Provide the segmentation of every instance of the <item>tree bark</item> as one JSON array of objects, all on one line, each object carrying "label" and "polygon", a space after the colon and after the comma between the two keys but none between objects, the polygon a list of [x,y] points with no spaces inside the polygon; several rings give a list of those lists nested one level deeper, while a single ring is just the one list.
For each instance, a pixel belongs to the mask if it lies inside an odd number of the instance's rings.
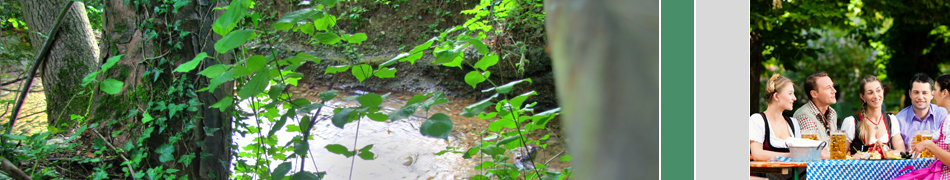
[{"label": "tree bark", "polygon": [[[216,54],[212,45],[222,37],[210,30],[215,19],[220,16],[221,11],[211,10],[216,6],[226,6],[210,0],[195,0],[178,9],[177,13],[155,14],[150,7],[136,7],[126,4],[121,0],[108,0],[104,2],[104,19],[100,63],[111,57],[123,55],[120,61],[105,74],[100,74],[99,80],[111,78],[124,82],[124,88],[117,94],[96,93],[92,111],[92,121],[101,123],[100,130],[122,130],[132,124],[141,124],[142,111],[149,106],[147,98],[151,98],[153,94],[165,94],[169,84],[186,79],[197,89],[207,87],[210,80],[196,73],[208,66],[223,63],[228,64],[233,63],[233,58],[227,53],[203,60],[198,67],[188,73],[172,73],[172,69],[185,62],[189,61],[202,52],[212,56]],[[215,108],[207,108],[218,101],[233,94],[233,81],[219,85],[213,94],[207,91],[197,92],[198,110],[194,112],[184,110],[180,112],[185,114],[168,119],[166,130],[163,134],[157,130],[144,143],[148,148],[151,167],[162,165],[166,168],[174,168],[182,170],[176,173],[179,178],[186,175],[193,179],[229,179],[231,154],[231,115],[227,112],[222,112]],[[154,149],[167,141],[191,117],[199,117],[192,122],[195,127],[174,144],[175,161],[160,163]],[[135,141],[145,127],[139,127],[126,130],[109,143],[120,147],[130,141]],[[158,61],[164,59],[172,63],[161,68],[161,77],[153,81],[154,73],[143,77],[143,73],[157,68],[147,66],[148,62]],[[186,162],[187,167],[177,162],[178,158],[190,154],[198,156],[191,162]],[[182,44],[178,50],[167,44],[169,41]],[[174,28],[191,33],[183,36],[172,30]],[[187,103],[188,99],[179,99],[169,103]],[[157,117],[165,111],[152,110],[152,114]],[[154,30],[158,37],[149,38],[147,34]],[[126,114],[133,109],[137,109],[139,114],[133,115]],[[213,133],[207,134],[205,129],[220,129]],[[112,121],[124,117],[133,117],[123,121]],[[152,23],[148,25],[144,24],[149,18]],[[173,100],[155,99],[157,101],[171,101]],[[134,137],[126,139],[120,137]]]},{"label": "tree bark", "polygon": [[[65,123],[68,127],[73,126],[69,114],[85,114],[85,109],[91,93],[79,94],[83,89],[81,85],[83,76],[99,69],[97,61],[99,50],[86,14],[84,2],[75,2],[68,11],[53,44],[48,60],[41,67],[41,75],[46,97],[48,124],[55,127]],[[46,0],[40,1],[26,0],[19,1],[26,22],[31,31],[36,32],[29,34],[33,49],[38,55],[43,41],[47,38],[39,34],[48,32],[55,22],[55,18],[68,0]]]},{"label": "tree bark", "polygon": [[760,34],[750,33],[751,52],[750,57],[750,85],[751,89],[750,98],[750,114],[760,112],[760,107],[759,98],[761,82],[760,77],[764,68],[762,64],[764,58],[762,54],[761,44],[759,40],[762,38]]},{"label": "tree bark", "polygon": [[572,163],[577,169],[577,179],[655,179],[659,177],[658,141],[659,65],[659,25],[658,0],[546,0],[544,4],[547,15],[546,24],[550,47],[553,53],[552,57],[559,103],[563,109],[562,117],[568,140],[569,153],[578,157]]}]

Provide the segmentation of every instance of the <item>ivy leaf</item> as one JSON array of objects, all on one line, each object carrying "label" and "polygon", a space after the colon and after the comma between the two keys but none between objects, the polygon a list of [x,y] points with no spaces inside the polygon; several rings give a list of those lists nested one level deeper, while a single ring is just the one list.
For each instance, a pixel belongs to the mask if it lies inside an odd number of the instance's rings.
[{"label": "ivy leaf", "polygon": [[385,67],[381,65],[378,70],[374,73],[373,74],[378,77],[381,78],[395,78],[396,68],[385,68]]},{"label": "ivy leaf", "polygon": [[361,96],[357,99],[360,104],[364,107],[378,107],[382,102],[382,97],[373,93],[368,93],[366,94]]},{"label": "ivy leaf", "polygon": [[146,111],[143,115],[142,124],[147,123],[153,120],[154,118],[150,115],[148,111]]},{"label": "ivy leaf", "polygon": [[177,162],[185,165],[185,167],[188,167],[191,163],[192,165],[192,160],[196,157],[195,154],[196,153],[192,153],[185,155],[181,156],[181,157]]},{"label": "ivy leaf", "polygon": [[353,108],[342,108],[340,111],[336,112],[332,118],[331,119],[333,125],[342,129],[349,119],[351,114],[355,109]]},{"label": "ivy leaf", "polygon": [[331,91],[326,91],[319,94],[320,99],[324,101],[327,101],[337,96],[338,92],[337,90],[329,90]]},{"label": "ivy leaf", "polygon": [[368,38],[366,34],[364,33],[357,33],[347,38],[348,43],[356,43],[361,45],[361,42],[365,41]]},{"label": "ivy leaf", "polygon": [[185,5],[186,5],[192,1],[189,0],[179,0],[181,1],[177,1],[173,4],[173,8],[172,13],[173,14],[177,13],[177,10]]},{"label": "ivy leaf", "polygon": [[354,155],[353,152],[348,150],[345,146],[338,144],[330,144],[324,147],[329,151],[333,153],[338,154],[345,155],[343,156],[349,157]]},{"label": "ivy leaf", "polygon": [[467,117],[472,117],[478,114],[491,105],[490,101],[496,97],[498,96],[497,92],[496,94],[490,97],[465,107],[460,114],[461,115]]},{"label": "ivy leaf", "polygon": [[488,68],[496,64],[499,60],[499,56],[494,54],[490,54],[490,55],[484,57],[474,65],[475,67],[484,70],[482,71],[487,71]]},{"label": "ivy leaf", "polygon": [[246,64],[247,67],[249,71],[254,72],[255,72],[267,66],[267,61],[265,57],[260,55],[254,55],[247,59]]},{"label": "ivy leaf", "polygon": [[120,81],[113,79],[110,78],[100,82],[100,88],[102,91],[108,93],[106,94],[114,95],[121,91],[122,86],[124,86],[124,83]]},{"label": "ivy leaf", "polygon": [[274,179],[278,180],[283,179],[287,172],[289,172],[291,168],[291,163],[289,162],[284,162],[277,166],[271,175],[271,178]]},{"label": "ivy leaf", "polygon": [[337,34],[331,33],[322,33],[314,36],[317,40],[324,44],[331,45],[332,45],[340,41],[341,40],[339,36]]},{"label": "ivy leaf", "polygon": [[359,64],[361,65],[354,66],[351,72],[357,79],[361,82],[367,78],[368,77],[372,75],[373,68],[371,66],[364,64]]},{"label": "ivy leaf", "polygon": [[351,65],[340,65],[338,66],[328,66],[325,72],[325,74],[330,73],[344,72],[348,70],[350,66]]},{"label": "ivy leaf", "polygon": [[198,64],[207,57],[208,57],[206,53],[202,52],[195,56],[192,60],[182,64],[177,67],[173,72],[188,72],[192,70],[197,67]]},{"label": "ivy leaf", "polygon": [[472,39],[468,39],[468,42],[474,46],[480,54],[488,54],[488,49],[486,45],[478,39],[470,38]]},{"label": "ivy leaf", "polygon": [[472,71],[468,73],[467,73],[464,79],[466,83],[470,85],[475,89],[477,84],[485,81],[486,80],[486,76],[491,73],[487,71],[484,73],[480,73],[477,71]]},{"label": "ivy leaf", "polygon": [[208,78],[214,78],[223,73],[228,69],[229,65],[221,64],[218,64],[207,67],[198,74],[206,76]]},{"label": "ivy leaf", "polygon": [[423,123],[420,129],[421,133],[425,136],[446,139],[451,131],[453,126],[451,119],[446,115],[442,113],[437,113],[432,116],[427,120]]},{"label": "ivy leaf", "polygon": [[159,160],[163,163],[166,162],[171,161],[175,159],[173,155],[174,150],[174,146],[166,143],[158,147],[155,151],[156,153],[160,154]]},{"label": "ivy leaf", "polygon": [[215,50],[220,54],[226,53],[232,49],[239,47],[247,42],[251,38],[256,34],[254,30],[249,30],[245,29],[245,30],[234,31],[228,34],[216,42],[214,45]]},{"label": "ivy leaf", "polygon": [[262,70],[257,73],[247,84],[245,84],[243,88],[238,92],[238,96],[243,99],[252,96],[256,95],[264,91],[264,90],[268,85],[271,79],[270,74]]}]

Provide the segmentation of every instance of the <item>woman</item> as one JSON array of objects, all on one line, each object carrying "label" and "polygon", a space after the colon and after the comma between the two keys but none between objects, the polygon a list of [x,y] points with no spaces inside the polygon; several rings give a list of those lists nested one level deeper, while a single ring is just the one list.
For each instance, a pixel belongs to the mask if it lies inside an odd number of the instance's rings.
[{"label": "woman", "polygon": [[783,110],[793,110],[793,102],[797,99],[794,94],[793,84],[788,78],[775,74],[771,78],[766,85],[766,96],[768,107],[763,113],[757,113],[750,116],[750,140],[751,156],[756,160],[769,160],[775,157],[790,157],[789,150],[785,144],[785,140],[790,137],[800,138],[800,128],[796,119],[782,115]]},{"label": "woman", "polygon": [[878,78],[869,74],[861,80],[859,90],[862,107],[862,112],[853,116],[845,118],[842,124],[842,130],[846,132],[847,145],[851,154],[861,151],[867,151],[876,144],[884,144],[898,152],[905,151],[905,146],[901,136],[899,124],[895,116],[891,115],[885,115],[882,110],[882,106],[884,98],[884,91]]},{"label": "woman", "polygon": [[[929,150],[934,156],[938,160],[941,162],[950,162],[950,154],[947,143],[947,135],[949,126],[947,125],[950,121],[944,120],[943,124],[940,129],[938,137],[931,140],[925,140],[917,143],[916,145],[912,146],[912,152],[918,153],[923,151],[925,149]],[[950,90],[946,89],[950,87],[950,74],[945,74],[936,78],[934,97],[934,100],[938,106],[946,108],[950,107]],[[941,175],[941,179],[950,179],[950,168],[943,166],[940,171]]]},{"label": "woman", "polygon": [[[750,140],[751,157],[755,160],[763,161],[772,159],[776,157],[790,157],[789,150],[784,141],[789,138],[800,138],[800,127],[797,120],[782,114],[783,111],[792,110],[795,99],[793,84],[788,78],[775,74],[770,79],[766,85],[766,96],[768,108],[763,112],[754,114],[749,118]],[[771,179],[788,179],[792,178],[792,174],[781,175],[771,174],[753,174],[762,177],[768,176]],[[804,175],[804,168],[800,169],[799,174]],[[750,177],[750,179],[756,179],[759,177]]]}]

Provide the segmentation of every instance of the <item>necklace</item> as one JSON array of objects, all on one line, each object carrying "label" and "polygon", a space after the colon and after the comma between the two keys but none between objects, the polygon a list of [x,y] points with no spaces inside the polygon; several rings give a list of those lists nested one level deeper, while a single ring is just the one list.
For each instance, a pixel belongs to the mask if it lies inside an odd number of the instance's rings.
[{"label": "necklace", "polygon": [[882,112],[881,119],[879,121],[875,122],[871,121],[870,117],[868,116],[866,119],[870,122],[875,125],[874,129],[877,130],[878,128],[878,124],[883,121],[883,114]]}]

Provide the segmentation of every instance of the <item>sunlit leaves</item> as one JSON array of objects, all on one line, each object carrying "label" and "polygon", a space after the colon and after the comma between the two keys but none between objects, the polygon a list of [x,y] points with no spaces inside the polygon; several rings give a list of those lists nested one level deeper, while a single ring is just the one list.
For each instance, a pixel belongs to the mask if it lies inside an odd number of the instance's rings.
[{"label": "sunlit leaves", "polygon": [[115,55],[117,56],[113,56],[108,59],[107,60],[101,67],[101,68],[100,72],[104,72],[107,71],[119,61],[125,55]]},{"label": "sunlit leaves", "polygon": [[214,78],[226,71],[229,67],[229,65],[221,64],[218,64],[207,67],[198,74],[208,77],[206,78]]},{"label": "sunlit leaves", "polygon": [[298,22],[317,13],[319,11],[311,8],[305,8],[300,10],[299,10],[286,14],[282,17],[276,22],[272,25],[274,29],[279,30],[286,30],[292,27]]},{"label": "sunlit leaves", "polygon": [[232,80],[234,72],[235,71],[225,71],[225,72],[220,75],[219,75],[212,79],[209,85],[208,89],[213,93],[217,86],[218,86],[228,81]]},{"label": "sunlit leaves", "polygon": [[376,70],[374,74],[374,76],[381,78],[394,78],[395,76],[396,70],[397,72],[396,68],[386,68],[381,66],[380,69]]},{"label": "sunlit leaves", "polygon": [[491,105],[491,100],[498,96],[497,92],[496,94],[490,97],[470,105],[464,108],[460,114],[461,115],[467,117],[472,117],[478,114],[483,111],[490,105]]},{"label": "sunlit leaves", "polygon": [[354,34],[348,38],[347,39],[348,43],[355,43],[360,44],[368,38],[366,34],[364,33],[358,33]]},{"label": "sunlit leaves", "polygon": [[361,82],[372,75],[373,69],[370,65],[362,64],[358,65],[352,67],[354,68],[350,72]]},{"label": "sunlit leaves", "polygon": [[339,36],[337,34],[331,33],[322,33],[314,36],[318,41],[324,44],[331,45],[336,43],[340,41],[341,40]]},{"label": "sunlit leaves", "polygon": [[198,64],[208,56],[206,53],[202,52],[202,53],[197,54],[192,60],[182,64],[177,67],[173,72],[188,72],[196,68]]},{"label": "sunlit leaves", "polygon": [[433,53],[436,57],[436,59],[432,62],[437,63],[447,63],[452,62],[455,58],[459,56],[461,51],[462,46],[458,46],[458,47],[447,49],[437,50]]},{"label": "sunlit leaves", "polygon": [[320,99],[324,101],[327,101],[335,97],[338,93],[338,91],[336,90],[328,90],[330,91],[326,91],[319,94]]},{"label": "sunlit leaves", "polygon": [[144,124],[149,122],[155,119],[150,115],[148,111],[146,111],[143,115],[142,123]]},{"label": "sunlit leaves", "polygon": [[453,127],[453,123],[450,118],[446,115],[441,113],[437,113],[432,116],[422,124],[422,126],[420,129],[421,133],[425,136],[438,138],[447,139],[449,134]]},{"label": "sunlit leaves", "polygon": [[254,72],[259,70],[263,68],[267,65],[267,61],[265,57],[260,55],[254,55],[247,59],[246,64],[248,70]]},{"label": "sunlit leaves", "polygon": [[325,72],[325,74],[331,73],[344,72],[348,70],[350,66],[351,65],[339,65],[337,66],[328,66]]},{"label": "sunlit leaves", "polygon": [[246,30],[242,30],[234,31],[228,34],[219,40],[214,44],[214,48],[217,53],[221,54],[226,53],[230,50],[241,46],[245,43],[256,34],[254,30],[250,30],[244,29]]},{"label": "sunlit leaves", "polygon": [[468,73],[467,73],[464,78],[465,82],[470,85],[474,88],[476,88],[477,84],[485,81],[490,74],[491,73],[487,71],[483,73],[479,73],[478,71],[472,71]]},{"label": "sunlit leaves", "polygon": [[467,40],[469,41],[468,42],[474,46],[480,54],[488,54],[489,49],[488,48],[485,44],[478,39],[472,38]]},{"label": "sunlit leaves", "polygon": [[[212,30],[218,34],[223,36],[229,33],[236,27],[238,22],[242,20],[249,11],[248,8],[253,2],[249,0],[233,0],[230,4],[225,12],[221,16],[217,18],[212,26]],[[220,54],[224,52],[219,51]]]},{"label": "sunlit leaves", "polygon": [[124,83],[120,81],[113,79],[110,78],[105,80],[100,83],[100,89],[104,92],[111,95],[114,95],[121,91],[122,86],[124,86]]},{"label": "sunlit leaves", "polygon": [[499,56],[495,54],[489,54],[491,55],[483,56],[482,59],[475,64],[474,67],[477,68],[481,69],[483,71],[487,71],[488,68],[496,64],[499,60]]}]

